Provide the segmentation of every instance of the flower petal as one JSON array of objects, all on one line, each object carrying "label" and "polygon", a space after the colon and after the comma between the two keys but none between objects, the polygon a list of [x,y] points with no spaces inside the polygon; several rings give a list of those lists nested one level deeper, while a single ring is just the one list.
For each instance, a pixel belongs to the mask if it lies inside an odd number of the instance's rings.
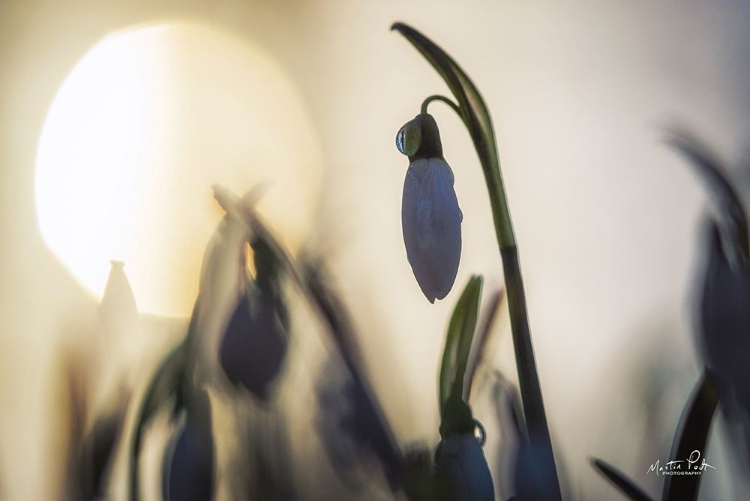
[{"label": "flower petal", "polygon": [[406,175],[402,203],[402,228],[408,259],[420,288],[431,303],[436,299],[443,299],[450,291],[456,278],[461,252],[461,226],[462,216],[453,186],[454,178],[449,166],[442,158],[416,159],[410,166]]},{"label": "flower petal", "polygon": [[457,501],[494,501],[494,487],[492,477],[480,443],[473,434],[463,434],[447,437],[441,442],[437,455],[437,472],[439,489],[449,499]]}]

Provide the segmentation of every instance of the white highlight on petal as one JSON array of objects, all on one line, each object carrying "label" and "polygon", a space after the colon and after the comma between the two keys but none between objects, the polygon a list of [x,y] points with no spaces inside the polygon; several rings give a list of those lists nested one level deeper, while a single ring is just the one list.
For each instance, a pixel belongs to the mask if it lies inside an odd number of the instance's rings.
[{"label": "white highlight on petal", "polygon": [[461,227],[462,215],[453,186],[454,176],[448,164],[441,158],[416,159],[409,167],[405,180],[402,203],[402,228],[408,259],[420,288],[431,303],[436,299],[443,299],[450,291],[456,278],[461,252]]}]

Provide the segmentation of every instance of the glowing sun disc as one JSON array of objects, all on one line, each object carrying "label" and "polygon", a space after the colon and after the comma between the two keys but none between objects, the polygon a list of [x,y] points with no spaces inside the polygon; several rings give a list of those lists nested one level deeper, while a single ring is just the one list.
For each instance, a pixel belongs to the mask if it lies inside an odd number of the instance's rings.
[{"label": "glowing sun disc", "polygon": [[274,228],[293,248],[300,243],[309,227],[319,191],[321,160],[320,147],[303,101],[288,77],[268,55],[247,41],[202,25],[184,23],[143,28],[110,35],[91,49],[77,64],[59,90],[48,113],[39,142],[36,167],[36,201],[38,221],[44,241],[85,287],[100,298],[103,291],[112,258],[123,262],[140,310],[164,314],[188,314],[196,294],[201,256],[220,215],[212,199],[211,185],[219,183],[241,195],[262,181],[270,185],[258,207]]}]

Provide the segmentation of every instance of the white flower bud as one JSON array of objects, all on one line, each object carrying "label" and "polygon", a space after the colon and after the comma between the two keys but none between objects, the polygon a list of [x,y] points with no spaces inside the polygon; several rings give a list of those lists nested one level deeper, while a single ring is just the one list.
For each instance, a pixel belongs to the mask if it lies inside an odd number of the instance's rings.
[{"label": "white flower bud", "polygon": [[461,252],[461,231],[462,213],[459,207],[454,188],[454,177],[450,167],[442,158],[418,158],[411,162],[407,172],[404,186],[402,204],[402,225],[407,257],[420,288],[431,303],[436,299],[443,299],[450,291],[456,278]]}]

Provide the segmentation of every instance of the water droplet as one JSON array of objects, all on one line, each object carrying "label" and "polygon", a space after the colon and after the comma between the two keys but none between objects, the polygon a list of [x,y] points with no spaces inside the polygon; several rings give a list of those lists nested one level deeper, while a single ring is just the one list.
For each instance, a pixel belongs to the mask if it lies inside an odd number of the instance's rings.
[{"label": "water droplet", "polygon": [[419,148],[421,141],[421,126],[415,119],[406,124],[398,131],[396,139],[396,144],[399,151],[406,156],[412,156]]}]

